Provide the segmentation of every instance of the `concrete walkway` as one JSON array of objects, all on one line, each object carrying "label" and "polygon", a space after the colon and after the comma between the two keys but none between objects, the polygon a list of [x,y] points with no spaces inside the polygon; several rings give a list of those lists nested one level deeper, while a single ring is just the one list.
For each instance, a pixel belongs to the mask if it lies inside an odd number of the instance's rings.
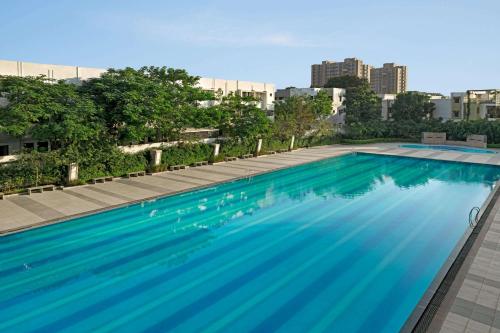
[{"label": "concrete walkway", "polygon": [[[63,191],[47,192],[40,194],[10,196],[0,202],[0,234],[5,234],[111,208],[160,196],[169,195],[217,183],[337,156],[353,151],[368,152],[380,154],[484,164],[500,165],[500,154],[496,155],[409,149],[400,148],[397,143],[354,146],[333,145],[293,151],[287,153],[221,163],[214,165],[192,168],[130,179],[117,179],[112,182],[68,188]],[[498,200],[467,259],[462,267],[431,325],[429,332],[500,332],[500,200]]]}]

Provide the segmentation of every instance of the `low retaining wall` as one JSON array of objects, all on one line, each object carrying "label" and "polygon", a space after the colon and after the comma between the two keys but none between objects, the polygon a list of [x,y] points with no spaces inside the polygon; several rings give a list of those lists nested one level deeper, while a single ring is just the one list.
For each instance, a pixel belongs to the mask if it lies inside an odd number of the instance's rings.
[{"label": "low retaining wall", "polygon": [[467,135],[466,141],[446,140],[446,133],[442,132],[422,132],[422,143],[425,144],[449,145],[466,146],[481,148],[487,148],[487,135]]}]

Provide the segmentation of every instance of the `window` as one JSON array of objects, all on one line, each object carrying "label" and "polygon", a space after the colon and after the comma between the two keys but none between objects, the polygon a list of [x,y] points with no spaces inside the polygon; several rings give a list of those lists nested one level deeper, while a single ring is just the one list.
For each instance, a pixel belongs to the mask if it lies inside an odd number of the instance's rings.
[{"label": "window", "polygon": [[40,152],[47,152],[49,150],[49,146],[48,142],[38,142],[37,146],[37,150]]},{"label": "window", "polygon": [[34,142],[26,142],[28,143],[24,143],[23,146],[24,149],[30,151],[34,149]]},{"label": "window", "polygon": [[9,146],[7,145],[0,145],[0,156],[5,156],[9,155]]},{"label": "window", "polygon": [[460,103],[460,97],[454,97],[453,99],[454,103]]}]

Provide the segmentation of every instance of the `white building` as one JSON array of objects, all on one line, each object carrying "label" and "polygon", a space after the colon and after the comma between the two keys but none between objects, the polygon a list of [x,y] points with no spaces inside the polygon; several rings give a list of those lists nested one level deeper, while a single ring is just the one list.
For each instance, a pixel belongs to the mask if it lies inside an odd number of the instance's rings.
[{"label": "white building", "polygon": [[381,119],[383,120],[387,120],[391,118],[391,112],[392,106],[394,103],[396,99],[397,94],[378,94],[378,96],[381,100]]},{"label": "white building", "polygon": [[431,96],[430,102],[434,103],[435,108],[433,114],[433,118],[437,119],[441,119],[444,121],[450,120],[452,112],[451,111],[451,99],[450,97],[440,96]]},{"label": "white building", "polygon": [[[275,85],[271,83],[254,82],[234,80],[228,80],[202,77],[199,81],[198,86],[206,91],[210,91],[214,93],[221,93],[221,96],[226,96],[232,93],[242,96],[250,96],[258,100],[258,106],[262,109],[268,111],[273,110],[275,97]],[[208,101],[204,104],[207,106],[214,105],[216,101]]]}]

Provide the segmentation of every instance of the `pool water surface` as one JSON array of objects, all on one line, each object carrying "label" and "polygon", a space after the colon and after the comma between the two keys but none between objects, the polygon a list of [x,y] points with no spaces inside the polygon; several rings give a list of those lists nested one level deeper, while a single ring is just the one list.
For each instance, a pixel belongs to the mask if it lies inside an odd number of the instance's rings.
[{"label": "pool water surface", "polygon": [[0,238],[0,332],[276,332],[398,332],[404,324],[468,227],[468,214],[472,207],[482,205],[500,177],[500,168],[491,166],[357,153],[346,155],[190,192],[128,206]]}]

